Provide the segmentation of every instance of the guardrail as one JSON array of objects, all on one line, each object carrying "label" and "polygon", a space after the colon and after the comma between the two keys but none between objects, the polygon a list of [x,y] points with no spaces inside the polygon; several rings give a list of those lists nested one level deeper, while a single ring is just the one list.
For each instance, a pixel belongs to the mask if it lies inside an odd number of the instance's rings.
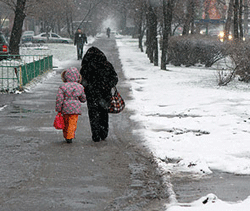
[{"label": "guardrail", "polygon": [[0,55],[0,92],[13,92],[16,90],[22,90],[24,86],[36,77],[53,68],[53,58],[52,56],[42,55],[9,55],[7,59],[3,59],[4,56]]}]

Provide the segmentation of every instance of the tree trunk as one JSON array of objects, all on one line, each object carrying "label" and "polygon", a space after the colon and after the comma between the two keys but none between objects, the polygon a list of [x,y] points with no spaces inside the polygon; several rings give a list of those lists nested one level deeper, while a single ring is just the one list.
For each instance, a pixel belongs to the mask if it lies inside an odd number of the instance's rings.
[{"label": "tree trunk", "polygon": [[152,42],[152,36],[151,17],[150,8],[149,11],[147,14],[147,31],[146,36],[147,34],[146,45],[147,47],[146,52],[149,59],[152,64],[153,62],[153,57]]},{"label": "tree trunk", "polygon": [[149,37],[151,36],[149,36],[148,21],[148,14],[146,15],[147,17],[146,32],[146,53],[149,59],[149,47],[150,49],[149,42]]},{"label": "tree trunk", "polygon": [[74,30],[73,19],[72,11],[70,14],[70,18],[71,32],[71,38],[74,39],[74,34],[75,34]]},{"label": "tree trunk", "polygon": [[154,11],[153,10],[152,6],[149,6],[148,11],[149,9],[147,16],[147,30],[148,28],[147,35],[147,54],[150,61],[152,63],[157,66],[158,64],[158,50],[157,33],[157,17]]},{"label": "tree trunk", "polygon": [[162,49],[161,64],[161,68],[162,70],[166,70],[167,58],[166,60],[167,55],[168,45],[169,36],[171,32],[171,26],[173,15],[172,13],[173,9],[173,0],[168,0],[167,4],[166,3],[167,0],[163,0],[163,16],[164,20],[163,27],[163,34]]},{"label": "tree trunk", "polygon": [[71,33],[70,22],[69,15],[67,12],[66,16],[67,30],[68,33],[71,38]]},{"label": "tree trunk", "polygon": [[122,34],[126,34],[126,30],[127,20],[127,16],[126,12],[123,12],[121,21],[120,22],[120,26],[122,30]]},{"label": "tree trunk", "polygon": [[238,31],[239,27],[239,16],[238,18],[239,10],[239,0],[235,0],[234,9],[234,39],[238,40],[237,39],[239,38],[239,33]]},{"label": "tree trunk", "polygon": [[194,21],[194,4],[193,0],[188,0],[187,3],[187,11],[184,25],[183,29],[183,33],[182,34],[184,35],[188,35],[190,30],[190,25],[192,21],[193,19]]},{"label": "tree trunk", "polygon": [[21,38],[22,32],[23,22],[26,16],[24,12],[26,0],[17,0],[17,2],[15,10],[15,15],[14,22],[11,34],[10,41],[10,51],[12,55],[19,55],[19,45]]},{"label": "tree trunk", "polygon": [[142,42],[144,34],[143,30],[141,28],[139,31],[139,39],[138,37],[139,41],[138,40],[139,44],[139,47],[142,53],[143,52],[144,52],[143,46],[143,42]]},{"label": "tree trunk", "polygon": [[248,6],[248,0],[244,0],[244,35],[247,36],[248,32],[248,15],[249,11]]},{"label": "tree trunk", "polygon": [[190,16],[190,21],[191,27],[190,25],[191,29],[191,34],[194,34],[195,32],[194,22],[195,18],[195,7],[194,0],[191,0],[190,5],[190,11],[191,15],[190,13],[191,18]]},{"label": "tree trunk", "polygon": [[229,5],[229,7],[227,13],[227,19],[225,25],[224,34],[225,32],[225,39],[228,40],[228,38],[232,22],[233,10],[233,6],[234,0],[230,0]]},{"label": "tree trunk", "polygon": [[[206,0],[205,3],[205,19],[208,20],[210,19],[209,15],[209,11],[210,1]],[[206,35],[208,35],[209,25],[208,21],[207,23],[206,21]]]},{"label": "tree trunk", "polygon": [[139,47],[142,53],[144,51],[143,48],[143,44],[142,42],[144,34],[143,19],[143,10],[141,10],[140,13],[140,17],[138,27],[138,35],[139,35],[138,37]]},{"label": "tree trunk", "polygon": [[162,49],[161,64],[161,68],[162,70],[166,70],[166,64],[167,48],[168,37],[167,30],[167,19],[166,4],[166,0],[163,0],[163,32]]},{"label": "tree trunk", "polygon": [[[2,25],[3,25],[2,21],[0,21],[0,31],[2,31]],[[2,20],[1,13],[0,11],[0,20]]]},{"label": "tree trunk", "polygon": [[240,0],[239,11],[239,27],[240,35],[240,39],[243,40],[244,33],[243,30],[243,23],[242,19],[243,9],[243,2],[244,1]]},{"label": "tree trunk", "polygon": [[153,16],[152,29],[152,35],[153,35],[152,39],[153,43],[152,42],[153,47],[152,45],[153,51],[153,62],[155,66],[158,66],[158,46],[157,31],[157,16],[153,10],[152,18]]}]

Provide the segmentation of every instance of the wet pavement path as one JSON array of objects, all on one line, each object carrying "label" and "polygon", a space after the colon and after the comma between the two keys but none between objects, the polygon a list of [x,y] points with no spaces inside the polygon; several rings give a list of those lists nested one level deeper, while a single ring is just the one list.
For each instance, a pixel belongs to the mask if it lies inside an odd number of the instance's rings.
[{"label": "wet pavement path", "polygon": [[[95,143],[91,140],[91,136],[86,104],[83,104],[83,114],[79,118],[76,138],[72,144],[66,144],[63,139],[62,132],[53,128],[53,121],[56,114],[54,110],[56,93],[61,81],[60,74],[62,70],[57,69],[55,76],[50,78],[33,88],[31,92],[27,92],[20,95],[0,95],[0,161],[0,210],[27,210],[82,210],[86,211],[117,210],[161,210],[163,202],[167,200],[168,196],[161,183],[161,178],[152,159],[151,155],[142,147],[140,138],[132,134],[132,129],[139,126],[129,119],[130,111],[126,110],[120,114],[110,115],[110,133],[106,141]],[[93,44],[103,50],[119,75],[118,88],[127,101],[130,97],[129,87],[124,78],[114,39],[108,39],[104,37],[99,39]],[[80,67],[80,61],[75,60],[70,66]]]}]

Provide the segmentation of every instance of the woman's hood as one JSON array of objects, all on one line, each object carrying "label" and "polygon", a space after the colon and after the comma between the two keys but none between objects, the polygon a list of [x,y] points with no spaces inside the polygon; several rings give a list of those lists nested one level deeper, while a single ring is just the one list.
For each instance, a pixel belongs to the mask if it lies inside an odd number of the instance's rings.
[{"label": "woman's hood", "polygon": [[81,78],[79,71],[78,72],[77,68],[73,67],[68,69],[62,73],[62,79],[66,82],[79,82],[80,76]]},{"label": "woman's hood", "polygon": [[107,61],[107,59],[104,53],[96,47],[93,47],[89,48],[84,56],[83,60],[82,61],[82,66],[84,62],[93,62],[91,61],[95,62],[100,63],[98,62],[103,62]]}]

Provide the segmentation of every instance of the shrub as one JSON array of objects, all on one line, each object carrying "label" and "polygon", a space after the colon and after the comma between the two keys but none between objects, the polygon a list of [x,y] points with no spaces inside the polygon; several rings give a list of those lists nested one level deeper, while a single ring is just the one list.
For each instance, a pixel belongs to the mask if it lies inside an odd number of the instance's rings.
[{"label": "shrub", "polygon": [[176,36],[170,37],[169,43],[168,54],[168,62],[176,66],[184,65],[187,66],[191,66],[197,64],[203,64],[207,67],[211,67],[215,62],[219,60],[225,56],[225,52],[224,45],[217,39],[200,35],[190,35],[188,36]]},{"label": "shrub", "polygon": [[249,61],[250,55],[250,43],[248,42],[244,42],[240,41],[242,42],[233,42],[229,48],[229,53],[230,57],[234,64],[235,68],[236,75],[240,76],[239,77],[239,80],[246,82],[249,82],[250,80],[250,59]]},{"label": "shrub", "polygon": [[225,43],[225,48],[227,52],[226,54],[227,54],[230,59],[230,64],[227,64],[225,69],[223,70],[218,70],[219,81],[218,85],[227,85],[236,75],[240,81],[249,82],[250,82],[250,59],[249,61],[250,55],[250,43],[241,41],[237,41]]},{"label": "shrub", "polygon": [[250,41],[246,42],[240,41],[236,41],[220,42],[218,39],[201,35],[189,35],[187,36],[176,36],[170,37],[169,41],[168,54],[168,58],[167,62],[172,64],[176,66],[184,65],[188,67],[197,64],[202,64],[207,67],[211,67],[214,63],[224,58],[229,58],[230,62],[226,64],[223,69],[218,69],[218,73],[219,85],[226,85],[237,75],[240,81],[250,82]]}]

